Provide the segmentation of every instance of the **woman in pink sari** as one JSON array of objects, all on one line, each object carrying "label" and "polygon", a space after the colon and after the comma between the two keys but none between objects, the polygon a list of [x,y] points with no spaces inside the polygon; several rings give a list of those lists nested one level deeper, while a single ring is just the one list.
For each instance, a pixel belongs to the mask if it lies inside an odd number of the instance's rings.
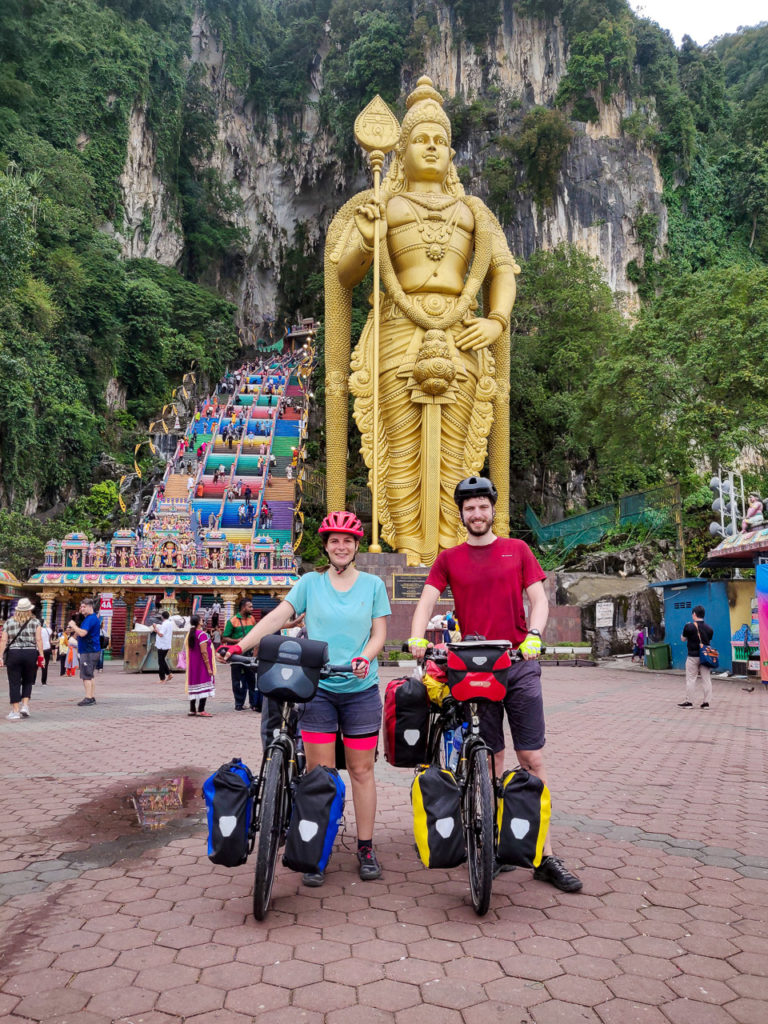
[{"label": "woman in pink sari", "polygon": [[205,709],[207,697],[215,695],[215,660],[212,641],[209,636],[200,626],[200,615],[193,615],[190,619],[190,627],[185,644],[187,672],[186,679],[186,687],[189,700],[189,716],[212,717]]}]

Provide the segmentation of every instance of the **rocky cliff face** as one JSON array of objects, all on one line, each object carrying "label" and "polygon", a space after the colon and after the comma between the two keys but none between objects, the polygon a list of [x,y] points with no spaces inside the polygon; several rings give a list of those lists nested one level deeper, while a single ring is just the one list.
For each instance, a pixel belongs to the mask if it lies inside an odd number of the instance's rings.
[{"label": "rocky cliff face", "polygon": [[[633,113],[629,99],[617,94],[608,104],[598,100],[599,122],[586,124],[574,123],[575,136],[564,161],[553,205],[542,209],[525,196],[520,197],[509,233],[512,250],[525,258],[538,248],[553,248],[561,242],[573,243],[601,262],[607,282],[614,291],[622,294],[629,309],[636,306],[636,287],[627,279],[626,266],[633,258],[642,264],[642,252],[634,235],[633,221],[640,208],[657,215],[659,222],[659,245],[665,245],[667,234],[666,210],[661,202],[662,180],[655,156],[621,132],[621,118]],[[447,8],[440,18],[440,42],[426,51],[426,72],[447,95],[461,95],[467,98],[483,95],[491,84],[504,96],[520,102],[524,108],[552,104],[568,60],[564,32],[557,20],[552,24],[516,16],[510,3],[506,3],[501,27],[493,44],[480,54],[462,38]],[[459,160],[472,171],[473,187],[479,180],[486,151],[483,138],[474,138],[459,154]]]},{"label": "rocky cliff face", "polygon": [[[218,268],[209,281],[239,305],[243,324],[258,324],[275,316],[284,253],[294,240],[297,225],[303,224],[309,244],[320,242],[332,215],[365,180],[351,180],[329,136],[319,124],[316,103],[322,87],[322,51],[318,56],[313,92],[291,132],[276,123],[258,120],[225,76],[225,53],[200,12],[192,27],[191,60],[204,68],[206,82],[217,100],[218,140],[214,161],[225,181],[234,182],[243,200],[243,224],[248,236],[245,259],[234,268]],[[624,98],[615,96],[610,104],[601,104],[598,124],[574,124],[575,137],[564,160],[553,205],[540,210],[530,198],[521,197],[508,232],[512,250],[524,257],[537,250],[570,241],[600,260],[611,288],[622,295],[628,310],[636,306],[636,290],[625,274],[628,261],[641,258],[632,222],[640,207],[659,216],[659,245],[666,241],[666,213],[661,201],[662,180],[654,156],[621,133],[621,115],[632,111]],[[562,26],[516,17],[509,1],[497,36],[482,53],[463,40],[449,7],[438,8],[439,43],[427,45],[423,69],[447,97],[459,96],[468,102],[495,87],[501,124],[511,99],[525,107],[551,104],[565,70],[567,55]],[[129,145],[121,183],[126,214],[124,228],[116,235],[126,256],[148,256],[171,266],[179,260],[183,244],[168,195],[156,167],[154,141],[140,106],[131,116]],[[457,162],[470,170],[472,182],[468,190],[482,195],[481,171],[490,139],[476,134],[458,152]]]}]

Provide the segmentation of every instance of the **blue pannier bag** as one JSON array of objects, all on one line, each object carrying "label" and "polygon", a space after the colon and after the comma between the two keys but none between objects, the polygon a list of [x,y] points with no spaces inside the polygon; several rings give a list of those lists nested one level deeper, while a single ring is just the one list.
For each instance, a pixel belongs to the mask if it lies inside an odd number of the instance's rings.
[{"label": "blue pannier bag", "polygon": [[304,873],[323,872],[327,866],[343,815],[345,799],[345,785],[337,770],[318,765],[311,771],[300,777],[296,784],[291,819],[287,834],[283,862],[290,869]]},{"label": "blue pannier bag", "polygon": [[251,771],[239,758],[235,758],[223,765],[203,783],[203,792],[207,809],[208,835],[208,857],[213,863],[229,867],[235,867],[245,863],[253,848],[255,837],[251,833],[256,785]]}]

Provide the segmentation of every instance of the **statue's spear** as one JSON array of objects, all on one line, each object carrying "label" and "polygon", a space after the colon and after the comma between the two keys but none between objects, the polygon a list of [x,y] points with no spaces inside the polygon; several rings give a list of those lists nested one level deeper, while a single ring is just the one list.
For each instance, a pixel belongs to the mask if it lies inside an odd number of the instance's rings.
[{"label": "statue's spear", "polygon": [[[378,94],[358,116],[354,125],[354,132],[357,143],[368,153],[373,174],[374,202],[378,205],[380,201],[380,179],[385,155],[396,146],[400,131],[400,123]],[[374,221],[373,286],[372,419],[373,440],[372,453],[372,539],[369,550],[375,553],[381,552],[378,536],[379,463],[379,344],[380,322],[380,267],[379,263],[380,221],[378,217]]]}]

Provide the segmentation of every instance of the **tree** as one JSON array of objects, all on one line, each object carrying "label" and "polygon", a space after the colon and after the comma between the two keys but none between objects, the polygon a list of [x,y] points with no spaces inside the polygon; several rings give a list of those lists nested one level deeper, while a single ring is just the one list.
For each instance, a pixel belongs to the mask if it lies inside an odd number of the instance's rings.
[{"label": "tree", "polygon": [[608,350],[625,344],[628,329],[615,306],[609,287],[602,281],[597,263],[573,246],[561,245],[551,252],[537,251],[523,266],[519,281],[519,296],[513,311],[510,408],[511,459],[513,476],[524,474],[532,468],[565,475],[574,462],[588,463],[598,442],[583,411],[592,393],[595,366]]},{"label": "tree", "polygon": [[627,345],[620,338],[597,363],[590,405],[584,410],[592,425],[598,462],[603,469],[624,478],[634,464],[639,485],[672,476],[684,482],[698,474],[697,465],[731,464],[746,448],[765,459],[768,455],[768,268],[735,266],[686,273],[669,282],[661,295],[644,309]]},{"label": "tree", "polygon": [[10,167],[6,173],[0,173],[0,293],[5,293],[21,284],[29,271],[36,236],[34,223],[37,204],[28,179],[14,167]]}]

